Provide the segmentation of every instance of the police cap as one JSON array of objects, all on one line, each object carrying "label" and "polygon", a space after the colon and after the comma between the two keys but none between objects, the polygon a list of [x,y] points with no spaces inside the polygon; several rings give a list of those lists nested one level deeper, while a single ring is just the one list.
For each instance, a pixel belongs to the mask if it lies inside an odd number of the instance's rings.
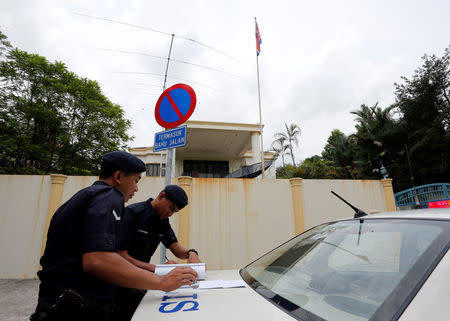
[{"label": "police cap", "polygon": [[167,185],[163,191],[166,195],[167,199],[168,199],[176,205],[180,210],[185,207],[188,203],[188,198],[184,190],[180,187],[176,185]]},{"label": "police cap", "polygon": [[146,169],[144,162],[135,156],[131,154],[124,151],[114,151],[106,154],[102,156],[102,161],[113,167],[117,170],[122,170],[133,173],[140,173],[145,171]]}]

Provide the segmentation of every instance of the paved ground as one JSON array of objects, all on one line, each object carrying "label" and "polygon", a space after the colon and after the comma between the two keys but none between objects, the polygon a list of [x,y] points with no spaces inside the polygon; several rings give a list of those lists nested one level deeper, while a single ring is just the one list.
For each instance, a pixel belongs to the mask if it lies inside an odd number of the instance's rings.
[{"label": "paved ground", "polygon": [[29,317],[36,307],[39,283],[39,280],[30,279],[0,279],[0,321],[24,321],[29,319]]}]

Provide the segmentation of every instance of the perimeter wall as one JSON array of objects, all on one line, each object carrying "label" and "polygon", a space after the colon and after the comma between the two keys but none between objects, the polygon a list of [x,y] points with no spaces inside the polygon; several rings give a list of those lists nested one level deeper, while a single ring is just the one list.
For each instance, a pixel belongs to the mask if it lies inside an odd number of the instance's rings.
[{"label": "perimeter wall", "polygon": [[[391,180],[305,180],[298,178],[290,179],[224,179],[179,177],[173,182],[183,187],[189,196],[190,204],[171,218],[171,223],[181,244],[188,248],[196,248],[209,270],[239,268],[244,266],[273,248],[305,230],[323,222],[352,216],[353,212],[350,208],[330,193],[331,189],[365,212],[394,211],[395,207]],[[55,174],[48,176],[0,175],[0,258],[0,278],[34,278],[40,267],[39,260],[46,242],[46,234],[51,217],[58,207],[79,190],[92,184],[98,177],[67,176]],[[139,184],[139,190],[126,205],[156,196],[164,188],[164,178],[154,177],[143,177]],[[152,263],[159,263],[159,249],[152,258]],[[174,258],[169,251],[168,258]]]}]

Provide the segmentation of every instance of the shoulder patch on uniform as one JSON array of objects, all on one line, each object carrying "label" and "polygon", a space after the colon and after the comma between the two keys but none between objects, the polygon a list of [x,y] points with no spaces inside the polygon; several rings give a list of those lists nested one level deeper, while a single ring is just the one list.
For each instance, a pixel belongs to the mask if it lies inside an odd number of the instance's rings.
[{"label": "shoulder patch on uniform", "polygon": [[122,218],[118,216],[114,209],[112,211],[113,216],[115,217],[116,221],[120,221],[121,219]]}]

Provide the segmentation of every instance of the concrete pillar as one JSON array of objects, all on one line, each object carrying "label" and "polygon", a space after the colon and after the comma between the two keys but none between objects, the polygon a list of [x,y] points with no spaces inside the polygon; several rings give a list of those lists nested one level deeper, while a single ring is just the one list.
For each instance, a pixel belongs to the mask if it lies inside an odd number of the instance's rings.
[{"label": "concrete pillar", "polygon": [[296,236],[297,235],[305,231],[304,215],[303,210],[303,205],[302,182],[302,178],[292,178],[290,179],[292,194],[294,214],[295,232]]},{"label": "concrete pillar", "polygon": [[43,253],[45,248],[47,238],[47,234],[50,222],[52,217],[55,212],[60,206],[62,202],[62,197],[64,186],[65,181],[68,177],[66,175],[56,174],[51,174],[51,187],[49,200],[45,226],[44,233],[43,241],[41,251],[41,257]]},{"label": "concrete pillar", "polygon": [[252,132],[251,135],[251,140],[252,156],[252,160],[251,158],[252,164],[256,163],[261,162],[261,158],[260,141],[260,133],[258,132]]},{"label": "concrete pillar", "polygon": [[382,182],[384,192],[386,208],[386,211],[396,211],[393,189],[392,184],[392,179],[381,179],[381,184]]},{"label": "concrete pillar", "polygon": [[181,188],[186,192],[188,199],[188,205],[181,210],[178,214],[178,239],[180,244],[185,247],[189,249],[190,247],[190,204],[192,200],[191,198],[192,192],[192,181],[193,181],[192,177],[186,176],[179,176],[178,179],[178,183]]}]

